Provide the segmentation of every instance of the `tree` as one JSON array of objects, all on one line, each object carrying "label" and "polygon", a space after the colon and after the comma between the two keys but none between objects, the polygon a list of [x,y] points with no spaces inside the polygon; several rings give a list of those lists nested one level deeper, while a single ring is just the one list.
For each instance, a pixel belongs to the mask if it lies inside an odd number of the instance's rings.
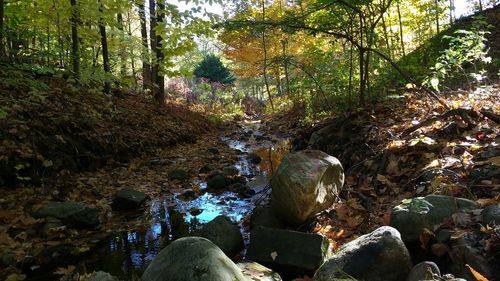
[{"label": "tree", "polygon": [[73,74],[78,83],[80,79],[80,63],[79,50],[78,29],[78,25],[80,20],[79,17],[79,9],[76,0],[70,0],[71,8],[72,8],[71,13],[71,27],[72,49],[72,60]]},{"label": "tree", "polygon": [[203,78],[207,79],[210,83],[220,83],[225,85],[232,84],[236,79],[230,71],[222,62],[218,56],[211,54],[209,54],[201,61],[194,71],[194,75],[199,78]]}]

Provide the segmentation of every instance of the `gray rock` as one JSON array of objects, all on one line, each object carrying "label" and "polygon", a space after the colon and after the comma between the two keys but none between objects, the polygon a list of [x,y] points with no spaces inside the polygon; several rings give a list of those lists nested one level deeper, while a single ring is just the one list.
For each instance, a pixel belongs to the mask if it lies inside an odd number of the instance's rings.
[{"label": "gray rock", "polygon": [[212,168],[207,165],[206,165],[202,167],[201,167],[199,171],[200,174],[206,174],[211,172],[212,170]]},{"label": "gray rock", "polygon": [[342,277],[351,276],[359,281],[398,281],[405,280],[412,267],[412,263],[409,253],[401,239],[399,232],[394,228],[387,226],[383,226],[368,234],[362,236],[344,245],[328,260],[316,271],[313,281],[332,281]]},{"label": "gray rock", "polygon": [[113,200],[112,205],[112,210],[133,210],[138,208],[146,202],[150,198],[147,194],[135,190],[130,188],[124,188],[118,191]]},{"label": "gray rock", "polygon": [[500,205],[496,204],[498,205],[492,205],[485,208],[482,213],[482,220],[484,224],[491,224],[500,225]]},{"label": "gray rock", "polygon": [[276,229],[258,226],[251,231],[250,242],[246,255],[246,259],[274,267],[284,268],[296,272],[312,272],[319,267],[324,260],[327,254],[329,246],[327,239],[320,235],[299,232],[288,230]]},{"label": "gray rock", "polygon": [[392,209],[390,221],[390,225],[396,228],[401,234],[404,241],[418,241],[420,234],[424,228],[433,229],[434,226],[441,223],[446,219],[451,217],[456,212],[480,208],[477,204],[471,200],[442,195],[429,195],[425,197],[419,197],[411,199],[404,199],[401,204]]},{"label": "gray rock", "polygon": [[207,149],[210,153],[215,154],[219,154],[219,150],[218,149],[214,147],[211,147]]},{"label": "gray rock", "polygon": [[235,176],[239,174],[239,170],[236,167],[232,166],[227,166],[229,167],[225,167],[222,172],[224,176]]},{"label": "gray rock", "polygon": [[212,189],[222,189],[229,186],[232,182],[231,179],[228,178],[223,175],[219,174],[215,174],[207,179],[207,188]]},{"label": "gray rock", "polygon": [[189,173],[187,171],[180,169],[175,169],[168,174],[168,178],[171,180],[188,180],[190,177]]},{"label": "gray rock", "polygon": [[315,214],[331,206],[335,201],[344,183],[344,174],[343,169],[339,161],[335,158],[323,152],[314,150],[305,150],[298,152],[290,153],[285,156],[272,178],[272,196],[273,206],[277,214],[291,224],[299,225]]},{"label": "gray rock", "polygon": [[495,276],[492,271],[491,267],[488,262],[473,245],[480,239],[475,234],[467,233],[456,240],[451,240],[451,250],[450,255],[452,258],[451,263],[448,267],[449,272],[453,274],[456,277],[468,280],[475,280],[466,264],[470,266],[485,277],[490,280]]},{"label": "gray rock", "polygon": [[214,244],[207,239],[199,237],[186,237],[174,241],[160,252],[153,260],[147,268],[142,276],[142,281],[248,281],[249,279],[243,275],[239,267],[235,264]]},{"label": "gray rock", "polygon": [[231,221],[231,219],[225,216],[219,216],[214,219],[208,223],[204,225],[200,231],[199,236],[203,237],[208,239],[221,249],[229,258],[234,258],[239,251],[243,249],[243,240],[242,235],[239,228],[236,224]]},{"label": "gray rock", "polygon": [[431,280],[435,279],[434,275],[440,276],[441,274],[439,268],[434,262],[426,261],[418,264],[413,267],[410,272],[407,278],[406,277],[406,281],[414,281]]},{"label": "gray rock", "polygon": [[247,155],[247,159],[250,163],[255,164],[259,164],[262,160],[262,158],[258,155],[255,153],[250,153]]},{"label": "gray rock", "polygon": [[106,272],[100,271],[96,272],[86,281],[118,281],[120,280],[116,277]]},{"label": "gray rock", "polygon": [[286,223],[277,217],[273,210],[273,208],[267,207],[256,207],[252,212],[252,214],[250,218],[250,224],[251,228],[253,228],[257,226],[263,226],[273,228],[277,228],[281,229],[286,228]]},{"label": "gray rock", "polygon": [[71,201],[64,202],[53,202],[49,203],[43,207],[34,214],[34,217],[38,218],[42,218],[51,217],[56,218],[62,221],[66,226],[76,228],[95,228],[99,224],[98,213],[99,213],[98,209],[84,203]]},{"label": "gray rock", "polygon": [[42,228],[42,232],[44,233],[48,233],[50,229],[56,228],[60,227],[64,225],[63,221],[54,217],[47,217],[44,219],[44,223]]},{"label": "gray rock", "polygon": [[255,262],[240,262],[242,263],[237,263],[237,266],[241,269],[243,274],[246,276],[251,280],[266,281],[282,281],[282,279],[279,274],[268,268]]}]

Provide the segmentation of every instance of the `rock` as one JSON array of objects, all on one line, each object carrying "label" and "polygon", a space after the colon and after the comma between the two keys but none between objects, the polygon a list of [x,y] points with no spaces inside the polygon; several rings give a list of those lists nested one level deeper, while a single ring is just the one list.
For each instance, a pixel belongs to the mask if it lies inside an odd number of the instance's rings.
[{"label": "rock", "polygon": [[232,166],[228,166],[230,167],[225,167],[222,172],[223,175],[228,177],[233,176],[235,176],[239,174],[239,170],[236,167]]},{"label": "rock", "polygon": [[49,203],[37,211],[34,215],[37,218],[43,218],[52,217],[61,220],[66,226],[76,228],[95,228],[99,224],[98,213],[99,213],[98,209],[84,203],[71,201],[64,202],[53,202]]},{"label": "rock", "polygon": [[208,223],[204,225],[200,231],[199,236],[203,237],[208,239],[221,249],[228,257],[233,258],[238,254],[243,247],[243,240],[242,235],[239,228],[236,224],[231,221],[231,219],[225,216],[219,216],[214,219]]},{"label": "rock", "polygon": [[277,228],[282,229],[286,228],[286,223],[279,219],[276,215],[271,207],[256,207],[252,212],[252,214],[250,218],[250,224],[251,228],[253,228],[257,226],[263,226],[273,228]]},{"label": "rock", "polygon": [[455,212],[480,208],[477,204],[471,200],[442,195],[429,195],[425,197],[419,197],[411,199],[404,199],[401,204],[392,209],[390,221],[390,225],[396,228],[401,234],[404,241],[418,241],[420,234],[424,228],[433,229],[435,225],[442,223],[446,219],[451,217]]},{"label": "rock", "polygon": [[0,265],[2,265],[5,267],[7,267],[11,265],[14,265],[16,261],[14,253],[11,250],[7,248],[3,250],[0,255]]},{"label": "rock", "polygon": [[120,280],[116,277],[106,272],[100,271],[93,273],[93,275],[86,281],[118,281]]},{"label": "rock", "polygon": [[207,165],[204,165],[201,169],[200,167],[199,173],[202,174],[206,174],[211,172],[212,170],[212,168]]},{"label": "rock", "polygon": [[411,258],[397,230],[388,226],[383,226],[368,234],[362,236],[344,245],[328,260],[316,271],[313,281],[330,281],[337,280],[336,278],[345,278],[347,274],[356,280],[377,281],[398,281],[405,280],[412,267]]},{"label": "rock", "polygon": [[175,169],[168,174],[168,178],[171,180],[188,180],[190,177],[189,173],[187,171],[180,169]]},{"label": "rock", "polygon": [[218,149],[214,147],[211,147],[207,149],[210,153],[215,154],[219,154],[219,150]]},{"label": "rock", "polygon": [[482,220],[484,224],[491,224],[500,225],[500,205],[493,205],[486,207],[482,212]]},{"label": "rock", "polygon": [[255,164],[259,164],[262,160],[262,158],[258,155],[255,153],[250,153],[247,155],[247,159],[250,163]]},{"label": "rock", "polygon": [[268,268],[255,262],[240,262],[242,263],[237,263],[237,266],[241,269],[243,274],[249,278],[250,280],[269,281],[282,281],[282,279],[279,274]]},{"label": "rock", "polygon": [[191,200],[197,197],[196,192],[192,189],[187,189],[181,193],[180,197],[184,200]]},{"label": "rock", "polygon": [[142,281],[241,281],[250,281],[243,274],[238,266],[231,261],[217,246],[205,238],[199,237],[186,237],[174,241],[160,252],[153,260],[147,268],[142,276]]},{"label": "rock", "polygon": [[217,174],[210,176],[207,180],[207,188],[212,189],[221,189],[227,187],[232,183],[231,179],[228,178],[223,175],[219,174]]},{"label": "rock", "polygon": [[426,261],[418,264],[413,267],[410,272],[406,279],[406,281],[414,281],[431,280],[435,280],[434,275],[440,276],[441,274],[439,268],[434,262]]},{"label": "rock", "polygon": [[258,262],[271,267],[299,273],[311,273],[321,265],[327,254],[329,246],[327,239],[320,235],[305,233],[294,231],[257,226],[251,231],[250,242],[246,255],[246,259]]},{"label": "rock", "polygon": [[480,239],[476,234],[467,233],[456,239],[450,241],[451,251],[450,250],[451,263],[448,267],[449,272],[453,274],[456,277],[468,280],[476,280],[472,275],[470,269],[465,265],[468,265],[485,277],[490,280],[494,279],[495,273],[494,275],[488,262],[479,252],[474,246]]},{"label": "rock", "polygon": [[343,169],[339,161],[335,158],[323,152],[314,150],[305,150],[300,152],[290,153],[285,156],[272,178],[272,199],[274,208],[277,214],[291,224],[299,225],[315,214],[331,206],[334,202],[344,183],[344,176]]},{"label": "rock", "polygon": [[97,187],[91,190],[91,192],[94,196],[98,198],[102,198],[102,195],[104,191],[104,188],[100,186],[98,187]]},{"label": "rock", "polygon": [[124,188],[117,192],[113,200],[112,205],[112,210],[133,210],[138,208],[146,202],[150,198],[147,194],[135,190],[130,188]]},{"label": "rock", "polygon": [[44,233],[48,233],[50,229],[60,227],[64,225],[63,221],[54,217],[50,217],[50,216],[45,218],[44,223],[42,228],[42,232]]}]

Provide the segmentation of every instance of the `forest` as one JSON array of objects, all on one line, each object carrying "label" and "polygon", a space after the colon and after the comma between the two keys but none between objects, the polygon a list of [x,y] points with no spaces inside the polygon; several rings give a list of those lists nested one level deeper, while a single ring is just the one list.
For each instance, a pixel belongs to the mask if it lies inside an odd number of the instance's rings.
[{"label": "forest", "polygon": [[265,280],[328,281],[500,280],[500,264],[500,3],[496,0],[21,0],[0,0],[0,280],[127,281]]}]

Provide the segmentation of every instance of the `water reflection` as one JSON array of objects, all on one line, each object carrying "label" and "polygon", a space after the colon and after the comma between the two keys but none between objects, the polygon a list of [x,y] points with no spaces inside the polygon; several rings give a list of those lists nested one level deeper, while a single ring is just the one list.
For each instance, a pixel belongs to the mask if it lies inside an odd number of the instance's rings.
[{"label": "water reflection", "polygon": [[[192,232],[219,215],[226,215],[234,221],[241,222],[254,207],[259,195],[246,199],[241,198],[235,193],[229,191],[216,194],[207,192],[192,200],[182,200],[180,194],[155,199],[150,201],[146,212],[138,219],[146,222],[147,227],[141,230],[124,232],[112,237],[103,243],[93,255],[79,265],[84,273],[101,270],[108,272],[118,277],[122,280],[138,280],[143,271],[160,250],[174,240],[181,237],[189,236]],[[248,153],[253,151],[263,159],[258,165],[253,164],[246,160],[246,154],[240,155],[239,160],[236,165],[241,175],[247,176],[250,180],[247,185],[258,193],[268,186],[271,176],[278,166],[282,158],[289,150],[290,146],[287,140],[274,145],[271,141],[257,142],[255,136],[263,135],[258,131],[260,124],[254,123],[246,131],[253,130],[249,140],[234,140],[227,138],[222,139],[232,148]],[[206,182],[195,181],[196,190],[206,191]]]}]

